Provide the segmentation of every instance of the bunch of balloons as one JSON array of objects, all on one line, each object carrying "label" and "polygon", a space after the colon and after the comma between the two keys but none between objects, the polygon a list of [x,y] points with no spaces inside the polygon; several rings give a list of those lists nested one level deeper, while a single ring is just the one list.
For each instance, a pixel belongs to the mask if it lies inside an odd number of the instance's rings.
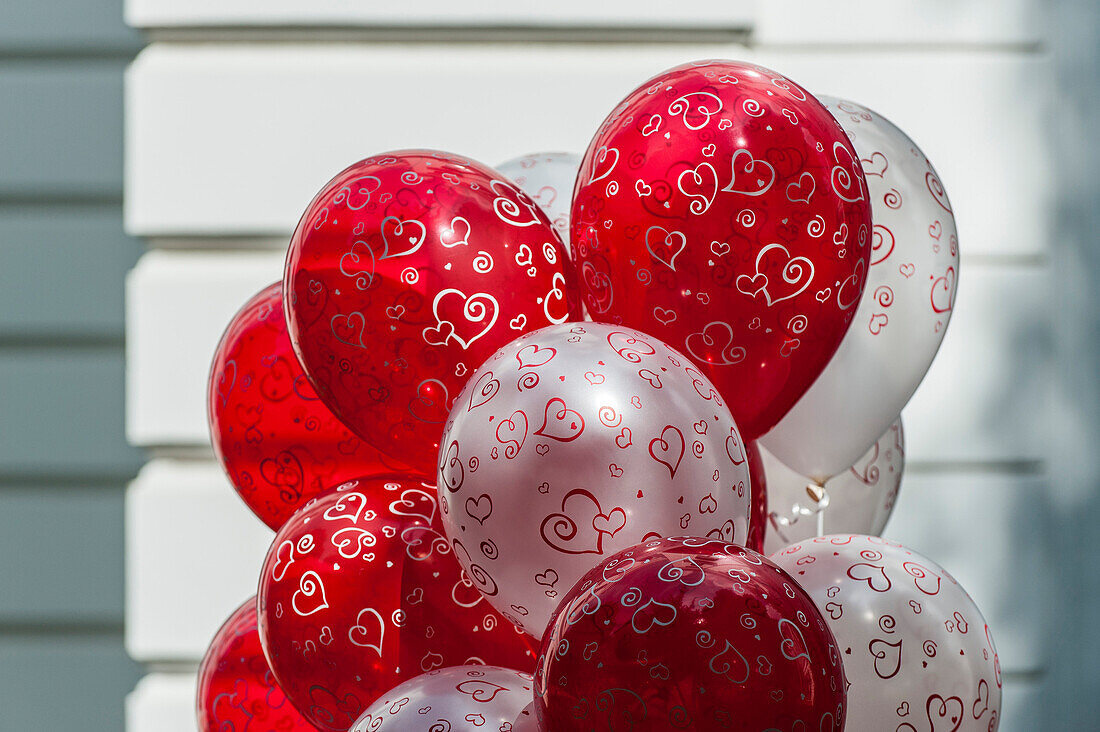
[{"label": "bunch of balloons", "polygon": [[256,591],[215,636],[200,671],[197,705],[201,730],[672,730],[995,730],[1000,712],[1001,678],[992,636],[978,609],[950,575],[927,558],[878,537],[893,509],[905,464],[901,412],[934,357],[951,315],[959,268],[953,211],[937,174],[915,143],[883,117],[855,103],[816,96],[776,72],[751,64],[706,60],[677,67],[647,81],[613,109],[582,156],[541,152],[491,168],[455,154],[413,149],[371,156],[341,171],[309,204],[290,242],[284,279],[257,294],[232,320],[217,350],[209,382],[208,407],[214,450],[242,499],[275,533]]}]

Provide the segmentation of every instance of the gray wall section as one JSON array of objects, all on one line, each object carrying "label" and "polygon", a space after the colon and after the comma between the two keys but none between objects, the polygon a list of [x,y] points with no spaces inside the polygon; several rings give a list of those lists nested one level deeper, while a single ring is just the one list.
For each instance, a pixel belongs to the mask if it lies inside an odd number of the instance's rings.
[{"label": "gray wall section", "polygon": [[0,589],[0,731],[40,729],[122,730],[124,696],[134,687],[140,671],[123,649],[123,488],[143,460],[140,452],[126,445],[123,429],[123,277],[139,256],[140,244],[122,234],[122,82],[125,65],[141,44],[138,35],[122,24],[122,0],[47,0],[0,3]]}]

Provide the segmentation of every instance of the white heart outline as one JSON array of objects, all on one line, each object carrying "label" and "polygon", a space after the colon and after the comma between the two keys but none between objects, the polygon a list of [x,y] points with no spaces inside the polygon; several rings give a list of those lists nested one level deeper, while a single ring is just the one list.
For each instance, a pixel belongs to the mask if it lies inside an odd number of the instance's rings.
[{"label": "white heart outline", "polygon": [[[500,308],[496,298],[489,294],[479,292],[468,296],[458,288],[448,288],[438,292],[433,302],[433,313],[436,319],[436,324],[424,329],[423,334],[427,343],[434,345],[445,345],[452,338],[464,351],[473,343],[490,331],[497,321]],[[493,307],[492,316],[488,323],[483,330],[467,340],[459,336],[452,322],[443,320],[439,314],[440,302],[446,297],[453,295],[463,299],[464,303],[462,311],[467,321],[473,323],[482,322],[486,316],[486,305],[484,301],[492,302]],[[434,342],[427,339],[427,332],[433,329],[437,331],[445,323],[451,326],[451,331],[442,342]],[[477,312],[482,312],[479,318]]]},{"label": "white heart outline", "polygon": [[[775,182],[777,176],[774,167],[768,162],[762,159],[753,158],[752,152],[745,148],[739,148],[733,155],[731,159],[731,182],[721,191],[735,193],[752,197],[761,196],[771,189]],[[746,175],[751,175],[755,170],[758,164],[767,168],[771,175],[767,184],[758,190],[754,191],[749,191],[736,188],[735,184],[737,179],[737,159],[743,155],[747,155],[749,159],[748,163],[742,168],[741,172]]]}]

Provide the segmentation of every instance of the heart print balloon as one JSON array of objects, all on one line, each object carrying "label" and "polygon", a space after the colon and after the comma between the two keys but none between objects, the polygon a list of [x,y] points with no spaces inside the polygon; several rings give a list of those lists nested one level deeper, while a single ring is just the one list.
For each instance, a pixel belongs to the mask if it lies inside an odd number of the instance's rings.
[{"label": "heart print balloon", "polygon": [[817,538],[785,548],[771,557],[800,583],[824,615],[841,650],[846,675],[849,681],[848,728],[856,730],[995,732],[999,723],[1002,692],[1000,665],[990,630],[977,606],[953,577],[932,561],[897,544],[876,537],[840,534]]},{"label": "heart print balloon", "polygon": [[496,613],[464,575],[440,529],[434,486],[403,479],[353,480],[311,501],[288,521],[276,535],[262,569],[258,599],[260,637],[276,679],[299,710],[319,729],[346,731],[381,694],[418,674],[451,665],[494,664],[530,671],[534,662],[533,641]]},{"label": "heart print balloon", "polygon": [[952,314],[959,273],[959,248],[952,206],[932,163],[908,136],[880,114],[852,102],[821,97],[851,138],[865,173],[873,212],[872,249],[866,293],[856,312],[855,321],[823,373],[780,422],[760,441],[769,451],[797,472],[822,482],[848,469],[893,422],[922,380],[940,346]]},{"label": "heart print balloon", "polygon": [[827,110],[800,86],[770,69],[729,61],[701,61],[674,68],[646,82],[615,108],[592,139],[580,168],[571,216],[572,244],[588,311],[594,320],[643,329],[686,353],[719,389],[747,440],[763,434],[785,414],[823,369],[852,321],[866,281],[871,239],[870,206],[863,172],[851,143]]},{"label": "heart print balloon", "polygon": [[603,323],[553,325],[520,338],[499,351],[476,372],[454,406],[440,455],[439,487],[445,529],[467,573],[494,607],[534,636],[540,638],[561,595],[601,557],[649,538],[689,531],[739,542],[746,540],[749,505],[748,471],[740,434],[721,398],[688,359],[648,335]]},{"label": "heart print balloon", "polygon": [[530,198],[500,174],[472,160],[440,152],[406,151],[374,156],[349,167],[329,182],[309,205],[290,242],[284,281],[289,331],[301,363],[325,403],[360,437],[414,468],[431,474],[447,410],[471,373],[482,361],[518,334],[564,320],[579,312],[566,250],[544,214]]},{"label": "heart print balloon", "polygon": [[214,451],[235,489],[252,511],[276,531],[294,511],[325,489],[352,477],[390,474],[408,470],[349,431],[319,399],[301,369],[288,337],[283,311],[281,283],[275,283],[258,293],[233,317],[218,346],[210,373],[208,393],[208,418]]},{"label": "heart print balloon", "polygon": [[690,537],[650,541],[601,560],[564,598],[543,642],[535,678],[535,700],[541,728],[555,732],[588,732],[592,730],[709,730],[841,732],[845,718],[845,679],[837,645],[814,603],[786,571],[746,547]]}]

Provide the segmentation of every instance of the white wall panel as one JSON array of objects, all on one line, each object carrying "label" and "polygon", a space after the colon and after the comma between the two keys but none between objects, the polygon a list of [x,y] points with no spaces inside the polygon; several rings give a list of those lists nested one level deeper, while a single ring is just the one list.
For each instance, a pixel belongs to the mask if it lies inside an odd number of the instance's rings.
[{"label": "white wall panel", "polygon": [[934,161],[958,211],[961,247],[965,253],[1033,255],[1045,252],[1046,219],[1043,195],[1050,173],[1043,143],[1045,62],[1031,55],[1010,53],[784,50],[753,52],[738,45],[373,45],[153,45],[144,51],[129,72],[128,97],[127,225],[132,234],[147,235],[289,234],[315,191],[346,165],[377,151],[411,147],[436,147],[492,163],[535,150],[583,150],[601,120],[623,95],[656,72],[694,58],[727,57],[751,60],[776,68],[813,90],[856,99],[904,125]]},{"label": "white wall panel", "polygon": [[215,462],[156,459],[147,464],[128,488],[126,511],[126,647],[132,657],[139,661],[199,660],[219,627],[237,606],[256,591],[260,567],[274,534],[245,507]]},{"label": "white wall panel", "polygon": [[196,677],[194,672],[161,673],[149,674],[141,680],[126,699],[126,723],[128,732],[196,732],[195,707]]},{"label": "white wall panel", "polygon": [[217,343],[230,319],[251,295],[282,277],[283,252],[212,253],[173,251],[156,251],[145,254],[127,278],[127,377],[127,435],[131,443],[141,445],[207,444],[206,417],[206,392],[209,369]]}]

